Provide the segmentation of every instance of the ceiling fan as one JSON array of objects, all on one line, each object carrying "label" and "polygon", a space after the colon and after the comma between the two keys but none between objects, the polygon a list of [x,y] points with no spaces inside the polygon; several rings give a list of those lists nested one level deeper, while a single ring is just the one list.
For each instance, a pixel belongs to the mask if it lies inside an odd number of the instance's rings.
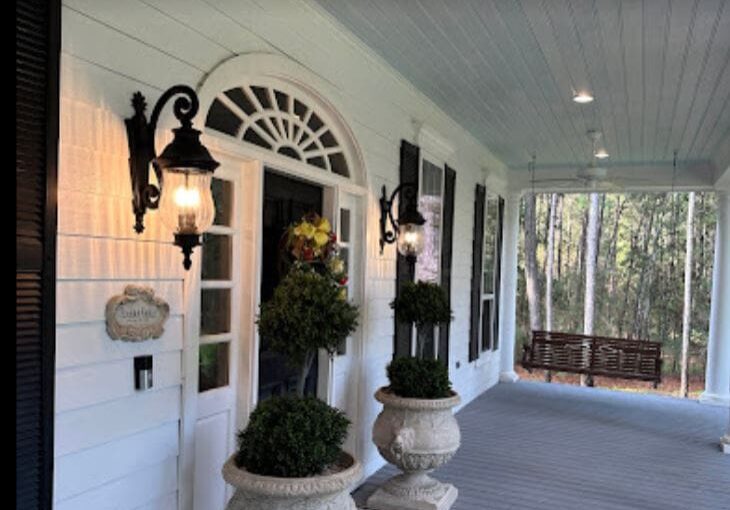
[{"label": "ceiling fan", "polygon": [[[586,134],[592,140],[592,157],[589,164],[578,169],[573,178],[549,178],[539,179],[535,178],[535,155],[533,154],[532,160],[530,165],[531,185],[539,184],[574,185],[578,184],[585,189],[596,190],[621,190],[625,187],[612,181],[607,168],[598,164],[598,156],[604,154],[604,158],[609,156],[603,149],[599,150],[598,145],[602,135],[601,131],[593,130],[588,130]],[[621,183],[641,184],[649,184],[653,182],[651,179],[631,178],[626,178],[621,178]]]}]

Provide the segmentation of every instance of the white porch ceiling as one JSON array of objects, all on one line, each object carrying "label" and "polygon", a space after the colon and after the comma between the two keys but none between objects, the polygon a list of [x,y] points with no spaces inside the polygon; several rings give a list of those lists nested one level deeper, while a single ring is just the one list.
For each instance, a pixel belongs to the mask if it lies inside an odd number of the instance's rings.
[{"label": "white porch ceiling", "polygon": [[[611,156],[605,166],[661,168],[671,166],[673,151],[678,150],[682,164],[714,169],[716,175],[727,167],[724,144],[730,144],[730,0],[452,0],[316,0],[319,4],[496,154],[510,168],[525,169],[531,152],[537,153],[539,167],[561,170],[583,166],[591,159],[591,143],[585,134],[589,128],[603,131],[603,143]],[[590,90],[596,98],[592,104],[580,105],[572,101],[573,90]]]}]

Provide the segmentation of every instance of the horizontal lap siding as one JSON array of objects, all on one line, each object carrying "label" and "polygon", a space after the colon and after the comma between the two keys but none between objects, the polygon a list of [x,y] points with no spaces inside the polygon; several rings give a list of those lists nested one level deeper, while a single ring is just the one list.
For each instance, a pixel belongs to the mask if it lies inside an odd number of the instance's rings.
[{"label": "horizontal lap siding", "polygon": [[[138,89],[152,102],[168,87],[181,82],[196,86],[216,64],[236,54],[257,52],[282,53],[303,64],[329,84],[319,92],[340,110],[360,146],[368,175],[366,279],[362,316],[365,339],[361,386],[362,418],[356,429],[367,472],[383,463],[370,441],[370,429],[379,409],[371,394],[386,381],[384,367],[393,355],[393,317],[389,305],[394,293],[396,257],[392,245],[380,256],[378,245],[379,189],[384,184],[391,190],[397,185],[400,139],[416,142],[417,125],[424,120],[457,148],[448,162],[460,175],[454,211],[452,298],[456,318],[451,326],[450,369],[456,388],[468,400],[494,382],[497,371],[492,365],[476,367],[467,363],[468,304],[473,210],[472,198],[465,191],[484,181],[484,168],[502,172],[500,164],[467,133],[373,55],[365,51],[310,3],[292,1],[263,2],[226,0],[210,3],[193,0],[129,0],[65,0],[63,9],[58,264],[58,321],[56,451],[57,510],[97,509],[105,498],[119,498],[124,509],[167,510],[176,508],[177,477],[174,467],[179,448],[170,432],[180,420],[180,387],[184,307],[182,257],[154,211],[145,217],[146,230],[140,237],[133,233],[124,117],[130,114],[129,97]],[[172,306],[163,338],[137,344],[109,340],[104,329],[103,308],[107,299],[129,283],[149,285]],[[132,450],[159,436],[166,438],[135,468],[131,461],[98,473],[88,470],[93,461],[128,444]],[[152,353],[155,361],[155,390],[138,395],[131,386],[133,356]],[[172,117],[167,110],[160,119],[158,148],[163,142]],[[86,388],[93,379],[98,387]]]},{"label": "horizontal lap siding", "polygon": [[[58,247],[55,472],[55,509],[60,510],[81,510],[101,508],[113,501],[116,509],[172,510],[177,508],[179,433],[184,306],[183,275],[179,251],[171,242],[171,236],[154,213],[145,217],[146,231],[138,237],[133,230],[126,135],[122,119],[129,114],[131,92],[138,90],[153,97],[169,84],[158,80],[188,81],[201,75],[195,64],[186,63],[155,50],[79,11],[83,3],[67,2],[63,10],[64,33],[62,61]],[[122,292],[126,284],[148,285],[170,304],[170,314],[162,338],[138,343],[111,340],[105,332],[104,307],[109,297]],[[134,391],[133,357],[148,354],[154,356],[154,390],[142,393]],[[109,2],[98,2],[99,8],[109,8]],[[118,2],[117,9],[134,11]]]}]

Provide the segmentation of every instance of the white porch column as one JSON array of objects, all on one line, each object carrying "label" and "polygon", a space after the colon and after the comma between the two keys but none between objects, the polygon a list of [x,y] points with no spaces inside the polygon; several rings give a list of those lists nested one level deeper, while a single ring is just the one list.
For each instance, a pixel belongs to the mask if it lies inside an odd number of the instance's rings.
[{"label": "white porch column", "polygon": [[520,193],[510,193],[505,200],[503,229],[502,271],[500,289],[500,313],[499,320],[500,342],[500,382],[514,382],[518,380],[518,376],[514,370],[514,359],[516,332],[516,312],[518,257],[518,248],[520,228]]},{"label": "white porch column", "polygon": [[700,402],[717,405],[730,406],[730,191],[717,191],[717,222],[712,289],[712,296],[708,342],[705,390],[700,397]]}]

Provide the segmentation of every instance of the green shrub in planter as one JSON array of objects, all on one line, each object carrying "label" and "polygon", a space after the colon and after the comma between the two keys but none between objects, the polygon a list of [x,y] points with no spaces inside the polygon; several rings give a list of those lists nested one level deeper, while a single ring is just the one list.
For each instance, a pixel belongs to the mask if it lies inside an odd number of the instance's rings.
[{"label": "green shrub in planter", "polygon": [[324,349],[331,354],[335,353],[338,346],[357,328],[358,308],[346,300],[340,287],[331,279],[305,267],[294,267],[276,288],[272,298],[261,305],[258,327],[260,336],[268,341],[272,349],[284,355],[292,367],[301,368],[301,373],[297,388],[300,395],[304,393],[304,384],[318,350]]},{"label": "green shrub in planter", "polygon": [[406,398],[437,399],[450,397],[452,393],[447,367],[441,362],[437,360],[408,357],[394,359],[387,367],[387,375],[390,382],[389,390],[398,396]]},{"label": "green shrub in planter", "polygon": [[390,304],[395,313],[395,317],[398,322],[409,324],[415,324],[417,332],[417,349],[418,357],[424,357],[424,348],[427,341],[434,333],[434,326],[448,323],[453,319],[447,296],[443,288],[439,284],[421,281],[416,283],[410,282],[405,283],[400,290],[398,297]]},{"label": "green shrub in planter", "polygon": [[285,396],[272,398],[259,403],[251,415],[248,425],[239,435],[239,450],[235,458],[237,466],[259,475],[290,478],[311,476],[319,474],[328,466],[337,461],[350,423],[344,413],[313,397]]}]

